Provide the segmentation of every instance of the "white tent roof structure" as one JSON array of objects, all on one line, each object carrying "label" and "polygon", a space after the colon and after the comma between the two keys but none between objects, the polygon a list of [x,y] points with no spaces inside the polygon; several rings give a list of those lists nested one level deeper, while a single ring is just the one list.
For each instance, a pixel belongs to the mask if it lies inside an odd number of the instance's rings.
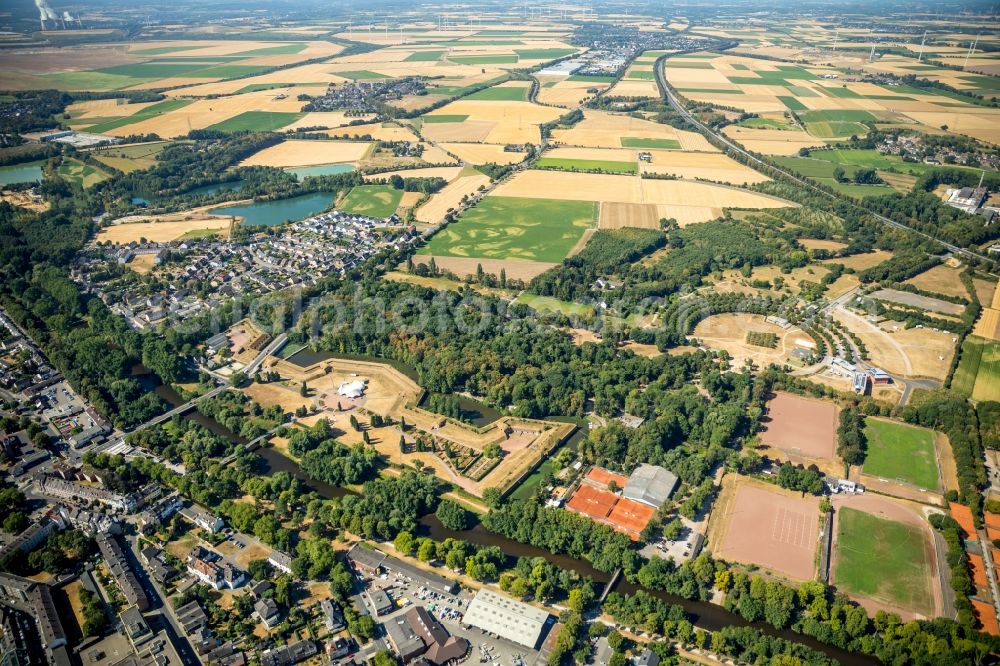
[{"label": "white tent roof structure", "polygon": [[363,395],[366,387],[364,382],[360,380],[354,380],[354,381],[342,383],[337,391],[339,395],[350,398],[357,398]]}]

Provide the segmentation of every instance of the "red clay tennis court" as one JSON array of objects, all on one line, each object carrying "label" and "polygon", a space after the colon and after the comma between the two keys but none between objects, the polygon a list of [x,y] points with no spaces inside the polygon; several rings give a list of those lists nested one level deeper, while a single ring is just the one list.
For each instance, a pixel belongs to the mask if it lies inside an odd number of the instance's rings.
[{"label": "red clay tennis court", "polygon": [[951,516],[960,526],[965,533],[965,538],[971,541],[978,541],[977,531],[976,531],[971,510],[966,506],[952,502],[949,503]]},{"label": "red clay tennis court", "polygon": [[970,601],[974,607],[974,611],[982,626],[984,632],[994,635],[1000,635],[1000,626],[998,626],[998,621],[996,611],[992,605],[974,599]]},{"label": "red clay tennis court", "polygon": [[606,490],[602,490],[585,483],[580,486],[567,503],[567,507],[574,511],[602,521],[607,517],[618,500],[618,496]]},{"label": "red clay tennis court", "polygon": [[599,467],[594,467],[586,474],[586,479],[591,482],[600,486],[607,487],[610,482],[614,481],[619,487],[624,488],[628,481],[627,477]]},{"label": "red clay tennis court", "polygon": [[639,536],[656,512],[653,507],[622,497],[613,508],[607,518],[607,522],[617,530],[625,533],[633,540],[638,540]]}]

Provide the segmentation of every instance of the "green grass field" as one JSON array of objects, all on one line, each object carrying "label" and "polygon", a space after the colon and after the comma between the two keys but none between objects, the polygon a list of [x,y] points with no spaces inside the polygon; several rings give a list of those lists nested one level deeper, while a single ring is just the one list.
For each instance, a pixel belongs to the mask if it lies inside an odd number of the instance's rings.
[{"label": "green grass field", "polygon": [[934,445],[934,431],[896,422],[867,418],[864,432],[867,439],[867,453],[863,468],[863,473],[891,480],[901,480],[925,489],[939,490],[939,477]]},{"label": "green grass field", "polygon": [[501,55],[465,56],[452,56],[448,58],[450,61],[461,64],[473,65],[492,64],[511,64],[519,62],[517,55]]},{"label": "green grass field", "polygon": [[599,170],[610,173],[629,174],[635,174],[638,170],[637,163],[621,161],[554,158],[542,157],[536,163],[537,168],[552,168],[570,171],[594,171]]},{"label": "green grass field", "polygon": [[[850,178],[863,166],[847,163],[839,163],[831,159],[808,158],[777,156],[772,158],[780,166],[793,170],[805,176],[845,194],[859,199],[868,196],[879,196],[889,194],[894,191],[891,187],[883,185],[869,185],[838,182],[833,175],[834,170],[839,166],[844,170],[845,177]],[[829,151],[814,151],[814,153],[825,153]]]},{"label": "green grass field", "polygon": [[390,185],[365,185],[352,188],[338,207],[339,210],[374,217],[384,218],[394,214],[402,197],[403,191],[395,188]]},{"label": "green grass field", "polygon": [[290,43],[277,46],[259,48],[234,54],[237,57],[253,57],[277,55],[290,55],[299,53],[307,47],[306,43]]},{"label": "green grass field", "polygon": [[858,99],[863,97],[861,95],[847,87],[820,87],[819,89],[821,92],[829,97],[843,99]]},{"label": "green grass field", "polygon": [[843,507],[838,512],[838,522],[834,581],[838,590],[882,600],[927,616],[934,612],[930,577],[932,573],[923,536],[918,528],[882,518],[853,509]]},{"label": "green grass field", "polygon": [[754,128],[773,129],[792,129],[787,123],[773,119],[757,117],[759,118],[749,118],[739,123],[742,126]]},{"label": "green grass field", "polygon": [[673,68],[707,69],[714,69],[712,63],[701,60],[694,60],[672,59],[668,61],[668,67]]},{"label": "green grass field", "polygon": [[514,49],[520,59],[531,60],[550,60],[560,58],[575,53],[575,49],[548,48],[550,49]]},{"label": "green grass field", "polygon": [[528,97],[529,88],[525,86],[503,86],[483,89],[465,97],[466,100],[512,101],[526,101]]},{"label": "green grass field", "polygon": [[614,82],[614,77],[609,76],[587,75],[572,75],[567,78],[567,81],[578,82],[607,83]]},{"label": "green grass field", "polygon": [[[168,99],[146,107],[131,115],[87,127],[87,132],[102,133],[151,118],[172,111],[182,108],[190,104],[193,100]],[[127,110],[129,105],[122,105],[122,109]]]},{"label": "green grass field", "polygon": [[795,97],[791,96],[778,96],[778,99],[789,109],[795,111],[803,111],[808,108]]},{"label": "green grass field", "polygon": [[350,71],[346,71],[336,72],[336,75],[353,80],[382,79],[391,79],[393,77],[368,70],[352,70]]},{"label": "green grass field", "polygon": [[620,143],[623,148],[656,149],[680,149],[681,146],[678,140],[674,139],[647,138],[629,137],[620,137]]},{"label": "green grass field", "polygon": [[970,397],[978,401],[989,400],[1000,401],[1000,344],[977,336],[968,336],[963,342],[960,362],[951,383],[951,389],[966,397]]},{"label": "green grass field", "polygon": [[440,59],[445,52],[440,50],[436,51],[418,51],[409,55],[404,61],[413,62],[421,62],[436,61]]},{"label": "green grass field", "polygon": [[592,202],[488,196],[473,208],[463,213],[459,220],[436,233],[426,248],[426,254],[443,256],[502,259],[518,259],[556,263],[562,261],[587,229],[595,225],[597,206]]},{"label": "green grass field", "polygon": [[651,71],[641,70],[633,68],[629,71],[625,77],[626,79],[639,80],[654,80],[654,72]]},{"label": "green grass field", "polygon": [[867,111],[861,110],[815,110],[804,113],[799,116],[803,122],[854,122],[859,123],[877,121],[876,117]]},{"label": "green grass field", "polygon": [[817,122],[807,122],[806,127],[807,131],[817,137],[822,138],[834,138],[855,136],[859,136],[863,137],[868,131],[867,127],[861,123],[849,121],[821,121]]},{"label": "green grass field", "polygon": [[254,131],[261,132],[274,131],[291,124],[301,118],[305,114],[297,112],[280,112],[248,111],[211,126],[205,129],[227,132],[248,131]]},{"label": "green grass field", "polygon": [[437,115],[429,115],[421,116],[420,120],[425,123],[456,123],[463,122],[469,117],[468,115],[454,114],[441,114]]}]

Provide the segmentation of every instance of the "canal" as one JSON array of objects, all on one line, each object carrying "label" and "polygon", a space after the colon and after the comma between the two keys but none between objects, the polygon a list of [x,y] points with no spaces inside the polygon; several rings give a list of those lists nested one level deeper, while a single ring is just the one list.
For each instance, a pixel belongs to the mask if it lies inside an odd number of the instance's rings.
[{"label": "canal", "polygon": [[[641,587],[619,577],[612,591],[632,595],[642,591],[684,608],[694,625],[704,630],[715,631],[728,626],[751,626],[766,634],[807,646],[837,660],[844,666],[876,666],[881,662],[867,655],[848,652],[788,629],[778,630],[763,622],[750,623],[719,605],[699,600],[691,600],[665,592]],[[541,557],[564,569],[572,571],[602,586],[609,582],[611,575],[596,569],[587,561],[566,555],[558,555],[537,547],[520,543],[489,531],[479,524],[465,530],[458,531],[446,529],[433,513],[422,517],[419,522],[419,534],[441,541],[447,538],[459,539],[481,547],[497,546],[508,558]],[[261,470],[266,476],[283,470],[304,483],[306,488],[327,499],[339,498],[356,493],[350,490],[313,479],[303,472],[297,463],[273,448],[264,447],[256,451],[262,462]],[[193,409],[183,417],[192,420],[214,433],[242,444],[248,443],[221,424]],[[175,407],[186,401],[173,388],[154,381],[150,386],[162,399]],[[134,369],[132,374],[143,375],[144,381],[151,382],[149,372],[141,373]]]}]

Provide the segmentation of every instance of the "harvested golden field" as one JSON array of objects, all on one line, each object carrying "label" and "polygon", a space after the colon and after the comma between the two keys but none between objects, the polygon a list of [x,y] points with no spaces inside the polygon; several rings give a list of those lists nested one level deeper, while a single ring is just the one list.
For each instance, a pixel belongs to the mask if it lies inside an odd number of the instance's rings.
[{"label": "harvested golden field", "polygon": [[622,79],[612,87],[608,94],[613,96],[658,98],[660,95],[659,89],[654,81],[646,80],[638,80]]},{"label": "harvested golden field", "polygon": [[[533,170],[518,173],[493,191],[498,196],[575,200],[668,206],[666,217],[685,218],[685,222],[706,221],[713,218],[722,207],[745,208],[771,208],[792,206],[789,202],[746,191],[713,184],[687,181],[642,179],[636,176],[629,176]],[[685,213],[685,209],[697,210],[696,220]]]},{"label": "harvested golden field", "polygon": [[461,122],[424,123],[421,129],[421,133],[426,139],[440,143],[449,142],[469,142],[476,143],[483,142],[498,124],[494,122],[466,120]]},{"label": "harvested golden field", "polygon": [[123,98],[112,98],[75,102],[66,107],[66,111],[75,119],[106,118],[115,118],[130,115],[156,103],[156,102],[129,103]]},{"label": "harvested golden field", "polygon": [[[815,343],[810,336],[797,327],[785,329],[765,321],[765,317],[761,315],[741,313],[715,315],[708,317],[697,324],[691,336],[704,346],[729,353],[732,367],[741,368],[747,358],[763,368],[772,363],[783,364],[790,358],[793,351],[797,349],[811,351],[815,349]],[[747,332],[772,333],[777,337],[777,345],[774,349],[752,345],[746,342]]]},{"label": "harvested golden field", "polygon": [[287,140],[258,152],[242,162],[240,166],[299,167],[357,161],[366,156],[373,144],[366,142],[309,140]]},{"label": "harvested golden field", "polygon": [[610,202],[600,203],[599,229],[617,229],[626,227],[652,229],[658,229],[660,217],[656,204],[634,204]]},{"label": "harvested golden field", "polygon": [[1000,112],[993,109],[984,109],[980,107],[971,107],[975,112],[967,112],[963,109],[952,111],[925,112],[917,111],[906,111],[904,115],[921,124],[940,127],[947,126],[949,131],[973,137],[994,144],[1000,144]]},{"label": "harvested golden field", "polygon": [[523,160],[527,153],[506,151],[503,146],[490,144],[464,143],[442,143],[440,147],[457,156],[460,160],[477,165],[492,163],[503,165],[516,163]]},{"label": "harvested golden field", "polygon": [[825,145],[822,141],[801,130],[779,130],[750,128],[731,125],[724,128],[723,132],[730,138],[742,144],[746,149],[768,155],[789,156],[796,155],[800,148],[811,148]]},{"label": "harvested golden field", "polygon": [[292,97],[281,100],[275,100],[269,91],[260,91],[236,96],[211,99],[198,99],[183,107],[131,124],[109,130],[105,134],[116,136],[154,133],[163,138],[173,138],[187,135],[190,130],[204,128],[229,119],[248,111],[298,112],[303,104]]},{"label": "harvested golden field", "polygon": [[952,356],[955,350],[954,334],[941,331],[936,332],[927,327],[906,329],[902,324],[890,321],[876,324],[850,311],[840,308],[834,312],[834,317],[861,338],[869,352],[872,364],[882,368],[892,374],[908,377],[923,377],[942,380],[947,376]]},{"label": "harvested golden field", "polygon": [[799,242],[804,248],[811,250],[820,250],[837,251],[847,246],[845,243],[823,239],[801,238]]},{"label": "harvested golden field", "polygon": [[[450,271],[461,277],[476,274],[480,265],[486,273],[498,276],[502,268],[509,279],[529,281],[557,264],[542,262],[513,259],[497,259],[435,256],[434,261],[438,268]],[[430,260],[430,256],[417,254],[413,258],[415,264],[426,263]]]},{"label": "harvested golden field", "polygon": [[824,260],[823,263],[834,263],[843,264],[846,268],[850,268],[859,271],[875,266],[891,258],[893,253],[881,250],[875,250],[870,252],[853,255],[846,257]]},{"label": "harvested golden field", "polygon": [[990,308],[985,308],[982,313],[973,330],[973,334],[987,339],[1000,341],[1000,309]]},{"label": "harvested golden field", "polygon": [[432,164],[456,164],[457,160],[442,148],[436,145],[430,145],[424,144],[424,148],[421,159],[427,163]]},{"label": "harvested golden field", "polygon": [[466,196],[471,196],[482,187],[489,186],[490,178],[481,174],[460,177],[432,196],[429,201],[416,210],[416,217],[418,221],[431,224],[440,223],[449,210],[458,207],[462,198]]},{"label": "harvested golden field", "polygon": [[720,153],[703,153],[668,151],[651,151],[652,161],[640,163],[640,172],[645,173],[668,174],[682,178],[720,181],[736,185],[753,184],[770,180],[767,176],[745,166]]},{"label": "harvested golden field", "polygon": [[327,135],[338,136],[347,135],[353,137],[362,137],[369,134],[372,139],[384,141],[405,141],[416,142],[417,138],[411,129],[394,123],[372,123],[368,124],[346,127],[328,131]]},{"label": "harvested golden field", "polygon": [[925,291],[968,299],[969,295],[968,291],[960,278],[961,269],[948,266],[942,264],[934,267],[906,281],[905,284],[911,284]]},{"label": "harvested golden field", "polygon": [[197,214],[192,212],[186,213],[173,213],[177,216],[183,215],[190,216],[191,220],[179,219],[170,219],[169,215],[162,216],[163,221],[129,222],[122,224],[113,224],[98,231],[96,241],[108,241],[117,245],[134,242],[142,238],[154,243],[176,240],[193,231],[213,230],[223,234],[229,231],[229,217],[212,217],[205,213]]},{"label": "harvested golden field", "polygon": [[[331,112],[311,112],[307,113],[297,121],[287,126],[285,129],[293,130],[308,127],[326,127],[334,129],[346,126],[353,121],[358,120],[359,116],[348,116],[344,111],[335,111]],[[333,134],[340,134],[353,132],[355,128],[351,127],[342,130],[338,132],[329,132]]]}]

